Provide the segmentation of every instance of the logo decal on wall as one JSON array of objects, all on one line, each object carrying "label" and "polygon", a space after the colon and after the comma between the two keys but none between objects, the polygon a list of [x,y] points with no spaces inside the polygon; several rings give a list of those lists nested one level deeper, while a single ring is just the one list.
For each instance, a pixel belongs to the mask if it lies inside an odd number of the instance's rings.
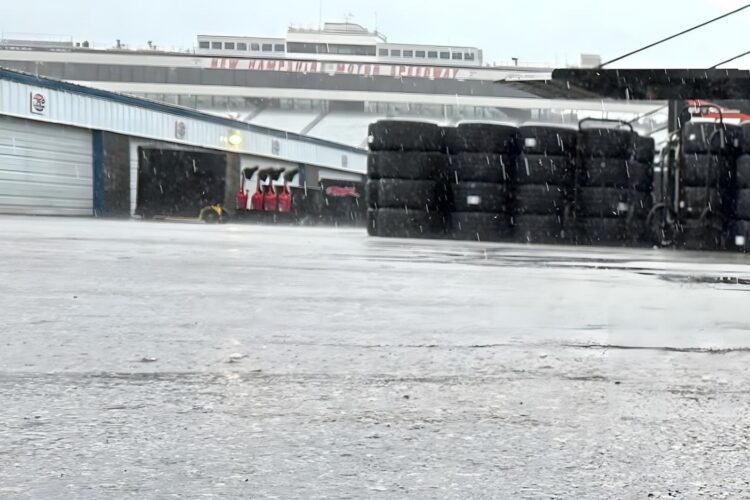
[{"label": "logo decal on wall", "polygon": [[39,91],[32,91],[31,94],[31,112],[35,114],[43,115],[47,114],[48,106],[48,100],[46,96],[43,92]]},{"label": "logo decal on wall", "polygon": [[185,122],[181,121],[176,121],[175,126],[175,135],[176,139],[182,140],[185,139],[186,135],[186,126]]}]

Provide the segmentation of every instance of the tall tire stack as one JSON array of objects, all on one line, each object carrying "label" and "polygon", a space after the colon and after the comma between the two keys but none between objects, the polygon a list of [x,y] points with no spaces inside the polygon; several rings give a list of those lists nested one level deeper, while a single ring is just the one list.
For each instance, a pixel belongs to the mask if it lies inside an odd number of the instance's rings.
[{"label": "tall tire stack", "polygon": [[367,217],[368,233],[372,236],[410,238],[427,238],[443,236],[445,225],[443,214],[447,201],[444,184],[441,180],[446,168],[443,133],[440,127],[434,124],[414,121],[384,120],[369,125],[368,181],[366,186],[368,209]]},{"label": "tall tire stack", "polygon": [[447,150],[450,154],[447,181],[448,194],[450,202],[449,229],[451,237],[455,239],[479,241],[500,241],[510,237],[512,229],[509,207],[512,175],[517,147],[517,128],[509,125],[482,123],[464,123],[453,129],[446,129],[445,134]]},{"label": "tall tire stack", "polygon": [[719,250],[725,248],[729,240],[730,221],[732,217],[735,179],[735,148],[736,128],[713,122],[690,121],[684,124],[682,131],[682,152],[680,176],[680,223],[677,230],[678,245],[682,248],[696,250]]},{"label": "tall tire stack", "polygon": [[740,153],[736,165],[735,202],[734,219],[732,225],[732,233],[734,236],[734,246],[741,251],[750,252],[750,123],[745,123],[741,126],[739,143]]},{"label": "tall tire stack", "polygon": [[582,128],[579,134],[579,162],[577,175],[576,220],[577,241],[581,243],[611,245],[639,244],[646,239],[646,221],[653,204],[652,196],[653,174],[653,144],[648,140],[639,138],[630,128],[596,127]]},{"label": "tall tire stack", "polygon": [[636,198],[638,205],[635,210],[636,224],[632,235],[637,244],[650,245],[654,243],[648,224],[648,219],[655,202],[655,185],[654,165],[656,157],[656,141],[651,137],[636,135],[634,156],[628,167],[629,187],[637,193]]},{"label": "tall tire stack", "polygon": [[560,241],[564,236],[564,219],[569,212],[573,192],[577,138],[577,130],[563,127],[536,125],[527,125],[519,128],[519,147],[520,153],[516,160],[514,173],[513,222],[515,241],[526,243],[552,243]]}]

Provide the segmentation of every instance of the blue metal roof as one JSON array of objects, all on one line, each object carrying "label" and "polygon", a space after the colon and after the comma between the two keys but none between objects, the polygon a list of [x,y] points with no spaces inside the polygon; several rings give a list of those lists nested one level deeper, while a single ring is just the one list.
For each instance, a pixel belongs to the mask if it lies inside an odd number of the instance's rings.
[{"label": "blue metal roof", "polygon": [[366,152],[366,150],[317,138],[260,126],[204,113],[193,109],[164,103],[104,90],[74,84],[67,82],[0,67],[0,78],[19,83],[104,99],[119,103],[182,117],[195,119],[236,129],[250,131],[284,139],[290,139],[317,145],[336,148],[343,151],[361,154]]}]

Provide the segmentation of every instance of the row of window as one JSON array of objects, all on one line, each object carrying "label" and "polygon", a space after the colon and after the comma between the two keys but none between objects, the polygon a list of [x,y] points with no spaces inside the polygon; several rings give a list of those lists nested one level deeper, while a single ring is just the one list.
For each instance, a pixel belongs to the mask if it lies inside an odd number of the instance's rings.
[{"label": "row of window", "polygon": [[459,52],[441,51],[407,50],[395,49],[381,49],[377,52],[380,57],[414,58],[425,59],[446,59],[473,61],[475,60],[475,54],[471,52],[463,53]]},{"label": "row of window", "polygon": [[[384,57],[418,59],[431,59],[475,61],[475,53],[469,52],[432,51],[401,49],[388,49],[380,48],[377,56]],[[375,55],[375,49],[371,47],[321,44],[309,44],[298,43],[290,45],[289,52],[371,56]],[[203,49],[248,52],[287,52],[284,44],[234,42],[206,41],[199,41],[199,48]]]},{"label": "row of window", "polygon": [[309,43],[305,43],[289,42],[287,45],[289,53],[324,54],[346,55],[363,56],[376,56],[376,50],[374,46],[351,45],[335,44]]},{"label": "row of window", "polygon": [[285,44],[275,44],[265,43],[263,44],[257,43],[235,42],[203,41],[199,41],[199,49],[222,50],[226,50],[246,52],[246,51],[257,52],[285,52]]}]

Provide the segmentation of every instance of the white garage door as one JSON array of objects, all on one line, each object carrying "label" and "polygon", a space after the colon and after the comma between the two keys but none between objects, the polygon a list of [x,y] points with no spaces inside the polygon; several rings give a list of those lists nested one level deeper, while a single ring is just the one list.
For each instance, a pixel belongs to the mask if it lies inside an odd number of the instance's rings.
[{"label": "white garage door", "polygon": [[44,215],[93,215],[93,147],[91,131],[32,121],[0,116],[0,213]]}]

